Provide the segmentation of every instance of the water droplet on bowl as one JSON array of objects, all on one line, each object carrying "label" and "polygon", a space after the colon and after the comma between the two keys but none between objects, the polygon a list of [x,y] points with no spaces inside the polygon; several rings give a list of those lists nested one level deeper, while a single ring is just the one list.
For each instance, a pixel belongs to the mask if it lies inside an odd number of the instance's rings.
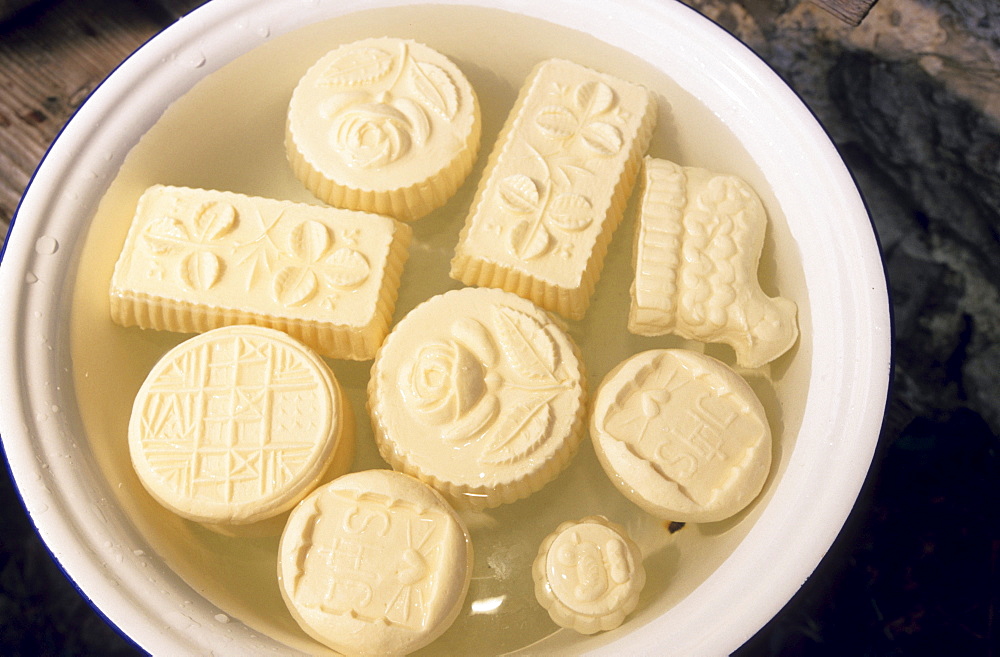
[{"label": "water droplet on bowl", "polygon": [[38,278],[35,274],[31,272],[26,272],[25,279],[26,283],[31,284],[38,282]]},{"label": "water droplet on bowl", "polygon": [[257,28],[256,32],[261,38],[266,38],[270,36],[270,26],[262,26]]},{"label": "water droplet on bowl", "polygon": [[205,55],[199,51],[196,51],[188,54],[179,59],[179,63],[187,68],[196,69],[205,65],[206,61]]},{"label": "water droplet on bowl", "polygon": [[58,241],[51,236],[43,235],[36,240],[35,245],[35,252],[42,255],[50,255],[56,253],[59,247]]},{"label": "water droplet on bowl", "polygon": [[214,616],[215,620],[219,622],[220,623],[227,623],[231,620],[230,619],[226,614],[220,613]]}]

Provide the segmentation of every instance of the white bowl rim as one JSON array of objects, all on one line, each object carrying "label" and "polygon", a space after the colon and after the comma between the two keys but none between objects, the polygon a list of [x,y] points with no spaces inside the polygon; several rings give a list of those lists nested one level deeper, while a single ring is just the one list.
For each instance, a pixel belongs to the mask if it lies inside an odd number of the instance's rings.
[{"label": "white bowl rim", "polygon": [[[807,279],[822,282],[809,293],[815,304],[833,304],[844,323],[813,324],[814,343],[824,347],[814,363],[805,417],[817,420],[816,433],[826,438],[822,460],[793,452],[778,490],[740,546],[695,592],[662,616],[625,637],[630,654],[663,654],[658,642],[666,635],[679,655],[726,654],[746,641],[787,603],[826,553],[853,507],[871,464],[887,401],[891,367],[891,321],[884,268],[870,219],[851,177],[826,133],[794,92],[752,52],[714,24],[682,4],[642,0],[620,0],[614,12],[584,11],[575,0],[444,0],[435,4],[480,6],[509,10],[583,31],[655,63],[664,51],[658,30],[666,21],[684,27],[671,42],[671,52],[705,66],[724,64],[714,75],[732,84],[719,89],[693,75],[683,86],[711,107],[744,113],[772,126],[765,135],[754,135],[737,123],[729,124],[764,170],[779,156],[801,164],[802,181],[823,180],[814,199],[778,198],[787,214],[817,211],[808,204],[825,203],[822,216],[841,220],[836,226],[789,226],[802,250]],[[64,571],[101,613],[142,647],[155,653],[195,652],[244,640],[248,654],[270,652],[282,646],[237,623],[226,623],[227,637],[219,637],[219,610],[199,609],[164,616],[168,606],[139,596],[133,586],[150,584],[137,567],[143,541],[107,504],[108,490],[94,480],[96,466],[71,438],[79,422],[72,409],[67,340],[68,328],[55,309],[66,308],[82,229],[73,219],[95,209],[98,199],[126,155],[115,150],[119,126],[113,121],[124,98],[146,94],[145,106],[160,110],[208,73],[264,41],[207,38],[252,17],[274,37],[312,22],[367,9],[412,4],[403,0],[346,0],[336,3],[296,0],[213,0],[164,30],[129,57],[98,87],[64,128],[36,171],[13,218],[0,265],[0,292],[15,311],[2,319],[8,339],[0,350],[0,434],[13,478],[35,526]],[[162,571],[157,582],[177,599],[198,594]],[[189,58],[188,71],[164,76],[161,62]],[[160,114],[148,111],[127,132],[140,136]],[[775,564],[773,544],[781,539],[784,562]],[[818,398],[813,390],[836,395],[836,405]],[[609,654],[625,646],[616,643],[597,650]],[[771,144],[778,133],[795,146]],[[710,611],[727,607],[724,618]]]}]

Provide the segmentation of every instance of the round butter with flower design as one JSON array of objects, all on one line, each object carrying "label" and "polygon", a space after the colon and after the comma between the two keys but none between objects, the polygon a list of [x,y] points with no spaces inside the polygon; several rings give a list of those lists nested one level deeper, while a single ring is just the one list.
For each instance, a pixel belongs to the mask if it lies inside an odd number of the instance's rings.
[{"label": "round butter with flower design", "polygon": [[640,549],[621,526],[602,516],[589,516],[577,521],[564,522],[542,542],[532,568],[536,598],[557,625],[587,634],[614,629],[637,607],[646,578]]},{"label": "round butter with flower design", "polygon": [[491,508],[526,497],[556,477],[566,467],[579,445],[584,430],[585,394],[584,367],[577,347],[550,314],[511,292],[488,288],[461,288],[431,298],[409,312],[391,332],[376,356],[367,394],[379,451],[391,466],[432,484],[459,508]]},{"label": "round butter with flower design", "polygon": [[419,218],[444,204],[458,189],[471,170],[480,146],[481,114],[475,91],[459,68],[443,54],[415,41],[384,37],[345,44],[321,57],[303,76],[292,94],[287,117],[286,152],[294,173],[317,198],[337,207],[374,212],[407,221]]}]

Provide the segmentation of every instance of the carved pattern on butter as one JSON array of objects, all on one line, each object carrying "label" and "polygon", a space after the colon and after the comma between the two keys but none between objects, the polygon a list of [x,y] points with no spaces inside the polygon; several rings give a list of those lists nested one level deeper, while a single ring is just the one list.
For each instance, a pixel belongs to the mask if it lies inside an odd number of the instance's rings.
[{"label": "carved pattern on butter", "polygon": [[597,393],[591,431],[599,459],[613,480],[624,493],[652,513],[671,520],[709,521],[724,518],[742,509],[759,493],[769,468],[771,434],[763,409],[750,387],[722,363],[699,353],[675,350],[656,350],[637,354],[608,375]]},{"label": "carved pattern on butter", "polygon": [[[191,315],[187,323],[211,327],[224,323],[220,316],[233,309],[247,313],[250,321],[273,326],[282,321],[312,323],[329,328],[339,325],[358,332],[386,330],[377,324],[387,324],[396,285],[387,270],[401,267],[410,230],[386,217],[214,191],[154,186],[143,195],[112,281],[112,316],[118,323],[184,331],[195,330],[180,320],[170,320],[133,305],[186,304]],[[369,358],[373,353],[351,353],[323,344],[310,344],[328,356]],[[373,336],[358,336],[370,342]],[[141,320],[144,312],[153,316]],[[298,338],[309,339],[305,331]]]},{"label": "carved pattern on butter", "polygon": [[[526,85],[500,137],[452,262],[452,276],[466,283],[495,286],[513,291],[518,289],[517,277],[525,277],[552,289],[547,293],[522,294],[544,307],[577,319],[584,313],[594,281],[602,266],[603,253],[618,222],[655,120],[655,104],[648,92],[640,87],[559,59],[541,63]],[[498,280],[496,268],[506,273]]]},{"label": "carved pattern on butter", "polygon": [[595,216],[591,189],[595,176],[600,174],[600,159],[615,157],[625,145],[623,133],[628,123],[628,117],[613,89],[602,81],[589,81],[568,87],[552,81],[548,99],[551,103],[543,106],[528,120],[533,127],[525,141],[520,170],[531,173],[513,173],[500,179],[496,196],[508,216],[488,228],[502,234],[508,253],[527,262],[551,254],[570,260],[576,248],[574,234],[585,230],[600,218]]},{"label": "carved pattern on butter", "polygon": [[374,624],[397,625],[410,630],[421,630],[428,625],[428,603],[433,601],[435,580],[444,566],[440,542],[443,524],[450,520],[441,510],[422,508],[414,504],[378,494],[344,490],[330,490],[321,495],[317,503],[319,516],[300,549],[301,573],[295,582],[292,600],[302,609],[318,610],[326,614],[349,615],[353,618]]},{"label": "carved pattern on butter", "polygon": [[255,327],[238,326],[217,330],[184,342],[167,354],[152,370],[136,398],[129,428],[130,451],[141,480],[155,497],[186,517],[206,522],[246,521],[256,515],[267,517],[283,510],[307,493],[322,472],[339,438],[338,423],[343,421],[335,382],[317,357],[279,332]]},{"label": "carved pattern on butter", "polygon": [[[402,220],[416,219],[446,201],[468,173],[479,147],[480,117],[475,93],[458,68],[449,60],[421,43],[384,37],[344,45],[322,57],[303,77],[291,98],[286,146],[293,169],[314,194],[333,205],[386,213]],[[366,192],[383,195],[381,202],[364,196]],[[432,187],[440,187],[433,195],[424,196]]]},{"label": "carved pattern on butter", "polygon": [[279,545],[278,574],[280,591],[292,616],[313,637],[344,654],[406,655],[433,641],[449,627],[460,612],[470,584],[473,561],[472,543],[463,521],[438,493],[423,483],[407,475],[387,470],[368,470],[347,474],[317,489],[291,512]]},{"label": "carved pattern on butter", "polygon": [[624,528],[599,515],[575,521],[564,522],[543,541],[533,566],[536,597],[556,624],[587,634],[616,628],[636,606],[645,581],[645,573],[639,548],[626,534]]},{"label": "carved pattern on butter", "polygon": [[727,343],[734,348],[740,366],[758,367],[780,356],[793,345],[797,338],[796,305],[788,299],[766,297],[756,278],[767,218],[763,205],[749,184],[738,178],[646,157],[644,169],[643,197],[635,245],[636,272],[628,329],[639,335],[661,335],[669,332],[691,339]]},{"label": "carved pattern on butter", "polygon": [[[581,438],[583,399],[582,364],[570,340],[545,313],[527,301],[499,290],[467,288],[434,297],[398,323],[377,357],[368,393],[381,453],[395,467],[429,481],[463,506],[492,506],[524,496],[538,488],[562,468]],[[503,489],[508,484],[521,478],[531,482],[518,491]]]},{"label": "carved pattern on butter", "polygon": [[[532,316],[508,306],[495,306],[487,325],[471,317],[459,319],[451,329],[452,337],[422,345],[414,358],[403,365],[400,382],[405,402],[415,419],[440,428],[442,440],[458,444],[481,442],[481,448],[474,457],[479,465],[514,464],[527,458],[550,438],[553,428],[554,402],[565,393],[571,394],[576,384],[573,377],[561,361],[560,350],[548,327]],[[498,362],[498,354],[502,355],[503,367]]]}]

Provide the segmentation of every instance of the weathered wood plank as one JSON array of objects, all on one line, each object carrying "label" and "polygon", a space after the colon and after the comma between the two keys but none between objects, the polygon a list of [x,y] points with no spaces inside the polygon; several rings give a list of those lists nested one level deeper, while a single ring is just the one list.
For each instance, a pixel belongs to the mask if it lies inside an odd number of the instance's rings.
[{"label": "weathered wood plank", "polygon": [[61,127],[97,84],[126,57],[148,39],[179,16],[200,4],[202,0],[164,0],[158,3],[136,3],[125,0],[76,0],[44,3],[28,8],[0,27],[0,229],[5,233],[16,206],[35,168]]}]

